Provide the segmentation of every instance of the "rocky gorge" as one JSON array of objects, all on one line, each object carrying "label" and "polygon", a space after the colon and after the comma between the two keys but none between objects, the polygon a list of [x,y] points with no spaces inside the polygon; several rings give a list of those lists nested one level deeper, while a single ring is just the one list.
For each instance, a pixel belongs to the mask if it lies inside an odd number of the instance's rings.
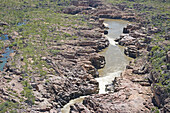
[{"label": "rocky gorge", "polygon": [[[155,47],[151,41],[153,40],[154,34],[160,32],[160,29],[155,27],[147,27],[143,25],[142,17],[136,14],[134,10],[129,8],[123,4],[118,4],[115,6],[110,4],[106,4],[100,0],[81,0],[77,1],[75,0],[70,3],[73,6],[66,7],[61,10],[55,12],[76,15],[83,15],[83,17],[91,26],[80,26],[72,27],[68,26],[66,27],[62,26],[57,28],[58,25],[53,24],[54,29],[49,28],[53,34],[60,32],[64,32],[66,37],[73,36],[78,36],[67,40],[63,39],[59,41],[51,40],[46,40],[42,43],[39,35],[32,36],[39,40],[31,40],[32,45],[34,45],[34,49],[39,48],[43,45],[47,45],[47,48],[42,48],[36,51],[46,51],[39,56],[26,55],[21,51],[18,43],[13,45],[13,47],[16,51],[4,68],[4,71],[0,72],[1,77],[0,88],[0,103],[8,101],[15,103],[21,107],[17,108],[9,108],[18,112],[61,112],[61,108],[71,100],[79,97],[80,96],[90,95],[84,99],[82,104],[78,103],[71,106],[70,111],[71,113],[84,112],[128,112],[156,112],[155,106],[159,106],[160,112],[169,112],[169,92],[165,93],[165,89],[161,87],[155,87],[158,80],[156,76],[160,75],[152,71],[153,67],[148,58],[152,56],[152,49]],[[115,78],[112,84],[107,85],[105,89],[110,92],[106,94],[97,94],[99,91],[98,87],[99,85],[95,78],[100,76],[97,70],[104,67],[106,62],[104,56],[97,53],[108,47],[109,43],[108,39],[103,35],[107,33],[107,27],[103,24],[104,20],[99,18],[121,19],[136,22],[136,23],[127,25],[123,30],[123,34],[115,40],[120,46],[125,46],[124,53],[128,56],[136,59],[132,61],[126,66],[126,70],[120,76]],[[22,37],[22,30],[20,27],[19,31],[10,34],[12,39],[19,37]],[[39,65],[36,61],[38,59],[41,63],[43,73],[40,73],[39,67],[35,67],[32,65]],[[26,48],[29,43],[28,39],[21,38],[23,44]],[[169,52],[166,52],[165,62],[169,63]],[[168,73],[169,66],[165,65],[161,68],[165,68],[164,73]],[[162,44],[169,46],[169,40],[166,39]],[[40,18],[35,20],[39,20],[48,25],[49,24]],[[68,21],[70,16],[63,17]],[[2,27],[5,26],[3,23]],[[79,21],[80,19],[75,20]],[[26,66],[26,68],[22,67]],[[5,106],[5,104],[1,109]]]},{"label": "rocky gorge", "polygon": [[[168,98],[169,92],[162,88],[165,92],[160,92],[161,88],[158,90],[154,88],[156,82],[152,80],[156,78],[155,72],[154,75],[150,72],[153,68],[148,60],[146,55],[153,50],[153,45],[150,44],[153,39],[153,34],[158,33],[161,31],[159,28],[153,27],[147,27],[143,25],[144,21],[136,15],[132,9],[126,9],[126,6],[120,5],[113,7],[103,6],[101,2],[96,2],[97,4],[100,8],[89,10],[81,11],[84,13],[91,14],[97,16],[101,18],[120,19],[132,21],[137,22],[136,24],[130,24],[126,26],[123,30],[123,34],[119,38],[115,40],[120,45],[126,47],[124,53],[130,57],[134,58],[138,58],[137,60],[131,61],[129,65],[127,66],[125,71],[122,73],[121,77],[117,77],[112,84],[106,86],[106,89],[112,93],[106,94],[101,94],[90,96],[85,98],[82,104],[76,104],[71,107],[71,113],[78,112],[134,112],[148,112],[152,111],[155,105],[161,108],[160,112],[169,112],[169,96]],[[165,46],[169,46],[169,42],[167,38],[164,42]],[[75,5],[77,6],[79,3],[78,1]],[[164,61],[167,62],[168,58]],[[69,13],[71,12],[66,12]],[[82,12],[77,12],[80,13]]]},{"label": "rocky gorge", "polygon": [[[84,28],[87,30],[82,30],[83,34],[81,33],[82,37],[87,37],[87,39],[82,41],[74,40],[68,42],[64,42],[64,44],[60,44],[55,46],[50,47],[50,49],[57,50],[62,50],[62,53],[58,52],[56,56],[51,56],[43,57],[42,55],[41,60],[46,62],[50,65],[52,65],[53,70],[57,72],[58,76],[53,75],[50,69],[46,77],[48,78],[44,78],[37,76],[32,76],[31,78],[30,85],[33,89],[33,94],[35,97],[35,101],[36,105],[30,107],[30,111],[26,112],[37,111],[42,112],[46,111],[57,110],[56,108],[60,108],[64,105],[71,99],[79,97],[79,96],[92,94],[98,92],[98,83],[93,78],[99,76],[97,70],[98,69],[103,67],[105,63],[105,58],[97,53],[97,52],[108,46],[109,42],[99,31],[103,30],[94,30]],[[15,101],[13,102],[18,102],[17,98],[12,98],[9,93],[11,92],[6,90],[6,86],[7,86],[17,93],[20,93],[22,88],[22,82],[25,79],[19,75],[29,76],[20,70],[20,68],[16,69],[11,67],[10,61],[6,66],[5,72],[1,72],[1,86],[1,99]],[[19,61],[17,61],[21,67],[23,63],[23,57],[21,56]],[[31,58],[27,59],[31,62],[33,61]],[[99,23],[98,26],[103,25]],[[10,82],[6,81],[10,80]],[[26,109],[29,110],[29,108]]]},{"label": "rocky gorge", "polygon": [[[73,106],[71,106],[71,112],[80,112],[78,111],[85,112],[150,112],[151,110],[154,106],[152,102],[153,95],[151,89],[151,84],[147,78],[148,77],[149,67],[147,63],[146,62],[146,58],[142,58],[144,59],[139,59],[135,62],[131,61],[129,65],[125,67],[127,68],[121,75],[121,77],[116,77],[112,84],[106,86],[106,90],[107,90],[111,93],[105,94],[98,94],[91,96],[85,97],[85,98],[82,104],[76,104]],[[124,34],[120,36],[120,39],[116,39],[116,41],[120,41],[117,43],[121,44],[121,43],[125,42],[127,47],[123,50],[126,52],[128,47],[129,47],[133,46],[137,48],[139,46],[135,43],[138,43],[139,39],[134,38],[128,34]],[[144,47],[139,49],[132,50],[127,52],[130,53],[125,55],[127,55],[134,58],[138,57],[139,53],[139,51],[144,54]],[[138,26],[134,25],[137,28],[139,28]],[[126,27],[131,26],[133,25],[127,25],[128,26]],[[141,36],[145,35],[141,33]],[[137,31],[137,29],[133,30]],[[142,49],[143,51],[139,50]],[[125,32],[125,30],[122,31]],[[136,41],[133,40],[135,39]],[[124,46],[126,45],[121,45]]]}]

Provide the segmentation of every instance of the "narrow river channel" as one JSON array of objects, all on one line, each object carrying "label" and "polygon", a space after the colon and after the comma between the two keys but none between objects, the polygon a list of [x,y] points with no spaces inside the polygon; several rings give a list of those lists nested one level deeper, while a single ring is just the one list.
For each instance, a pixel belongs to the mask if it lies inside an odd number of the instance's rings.
[{"label": "narrow river channel", "polygon": [[[5,64],[6,65],[7,61],[10,57],[10,54],[15,52],[16,51],[11,48],[7,47],[6,46],[5,51],[3,54],[0,54],[4,57],[0,57],[0,62],[1,60],[0,65],[0,71],[3,71],[4,69]],[[4,34],[0,36],[0,41],[5,41],[9,40],[9,38],[7,34]],[[24,20],[24,21],[17,24],[17,26],[27,25],[26,24],[25,22],[28,20]]]},{"label": "narrow river channel", "polygon": [[119,37],[122,33],[123,31],[123,27],[125,27],[128,23],[127,21],[119,20],[112,20],[108,19],[104,21],[105,26],[109,27],[108,33],[109,34],[105,36],[108,38],[108,39],[110,43],[109,47],[107,48],[103,51],[100,54],[104,55],[106,60],[106,64],[104,68],[99,70],[98,69],[100,77],[95,79],[99,82],[99,89],[100,87],[99,94],[103,94],[106,93],[105,90],[105,85],[110,84],[114,79],[116,77],[120,76],[121,72],[125,69],[125,67],[128,63],[129,62],[129,58],[128,57],[124,55],[123,47],[118,46],[114,40]]},{"label": "narrow river channel", "polygon": [[[2,54],[0,55],[4,56],[0,58],[1,63],[0,64],[0,71],[3,71],[3,69],[5,65],[6,64],[8,59],[10,58],[10,54],[14,52],[14,50],[8,47],[6,47],[5,50],[6,51]],[[0,38],[1,41],[5,41],[9,40],[8,35],[4,34],[6,35],[1,35]]]},{"label": "narrow river channel", "polygon": [[[104,55],[106,60],[106,64],[104,68],[99,70],[98,69],[100,77],[95,79],[99,82],[99,94],[101,94],[108,93],[105,90],[105,85],[112,83],[112,82],[116,76],[117,77],[120,76],[121,72],[125,69],[125,67],[128,63],[130,59],[124,55],[123,48],[117,45],[116,44],[114,40],[115,39],[121,35],[123,30],[123,26],[124,27],[129,23],[126,21],[120,20],[106,19],[104,22],[105,26],[109,27],[108,34],[109,35],[106,35],[110,43],[109,47],[99,53],[103,55]],[[62,113],[69,113],[70,106],[76,103],[80,103],[82,102],[84,97],[82,97],[72,100],[67,104],[66,104],[62,110]]]}]

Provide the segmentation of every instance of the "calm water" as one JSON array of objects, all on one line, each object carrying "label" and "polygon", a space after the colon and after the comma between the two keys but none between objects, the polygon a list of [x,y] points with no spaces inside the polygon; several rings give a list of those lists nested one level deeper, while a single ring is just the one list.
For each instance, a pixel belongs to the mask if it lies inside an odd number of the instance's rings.
[{"label": "calm water", "polygon": [[106,60],[106,64],[104,68],[99,70],[99,73],[100,77],[95,79],[99,82],[99,89],[100,87],[99,94],[107,93],[105,91],[105,85],[112,83],[112,82],[116,76],[117,77],[120,76],[121,72],[125,69],[125,67],[128,63],[129,62],[129,58],[128,57],[124,55],[123,48],[123,47],[118,46],[114,40],[119,37],[122,33],[123,31],[123,27],[125,27],[128,23],[127,21],[119,20],[105,20],[105,22],[104,22],[107,27],[109,27],[108,34],[106,37],[108,38],[110,43],[109,47],[100,53],[100,54],[104,55]]},{"label": "calm water", "polygon": [[[104,55],[106,60],[106,64],[104,68],[99,70],[100,77],[95,79],[99,82],[99,89],[100,87],[99,94],[107,93],[105,91],[105,85],[112,83],[115,77],[120,76],[120,74],[125,68],[125,67],[128,63],[130,59],[124,55],[123,48],[117,45],[116,44],[114,40],[115,39],[121,35],[123,30],[123,26],[124,28],[128,23],[127,21],[117,20],[105,20],[105,22],[104,22],[107,27],[109,27],[108,33],[109,34],[105,36],[109,39],[110,44],[108,48],[101,52],[100,54]],[[69,113],[70,104],[71,105],[73,105],[75,103],[82,103],[83,99],[83,97],[82,97],[72,100],[67,104],[66,104],[62,110],[62,113]]]}]

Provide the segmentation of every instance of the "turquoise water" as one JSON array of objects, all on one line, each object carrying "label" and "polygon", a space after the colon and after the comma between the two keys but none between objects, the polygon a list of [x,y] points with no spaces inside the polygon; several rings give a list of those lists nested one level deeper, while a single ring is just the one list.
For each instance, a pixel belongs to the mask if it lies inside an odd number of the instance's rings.
[{"label": "turquoise water", "polygon": [[[5,49],[5,53],[1,54],[4,56],[1,58],[0,57],[0,61],[4,61],[1,63],[0,64],[0,71],[3,71],[3,69],[6,63],[7,63],[7,59],[10,58],[10,53],[13,53],[14,51],[14,50],[8,47]],[[9,40],[8,35],[4,34],[6,35],[2,35],[0,38],[0,40],[4,41],[5,40]]]},{"label": "turquoise water", "polygon": [[25,23],[23,22],[19,23],[18,22],[17,26],[25,25]]},{"label": "turquoise water", "polygon": [[8,36],[9,35],[5,34],[1,36],[0,35],[0,40],[9,40],[8,37]]},{"label": "turquoise water", "polygon": [[11,57],[9,56],[11,52],[12,53],[15,51],[11,49],[12,48],[7,47],[4,54],[2,54],[3,56],[4,57],[0,58],[1,61],[2,59],[3,63],[0,63],[0,71],[3,71],[3,69],[6,63],[7,63],[7,59]]},{"label": "turquoise water", "polygon": [[23,20],[23,22],[19,22],[17,25],[17,26],[26,25],[27,20]]},{"label": "turquoise water", "polygon": [[[3,61],[3,63],[0,63],[0,71],[3,71],[3,69],[5,65],[7,62],[7,61],[10,57],[10,53],[13,53],[14,51],[14,50],[8,47],[5,49],[5,53],[1,55],[3,55],[2,59],[1,57],[0,60],[1,61]],[[0,40],[2,41],[6,40],[10,40],[9,39],[7,34],[4,34],[0,36]],[[26,22],[25,24],[26,20],[24,20],[25,22],[21,22],[16,25],[19,26],[26,25]]]}]

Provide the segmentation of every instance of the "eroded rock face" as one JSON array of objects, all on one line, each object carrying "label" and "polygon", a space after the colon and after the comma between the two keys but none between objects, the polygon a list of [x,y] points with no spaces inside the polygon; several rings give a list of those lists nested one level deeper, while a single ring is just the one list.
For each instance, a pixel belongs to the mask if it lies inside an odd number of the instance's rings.
[{"label": "eroded rock face", "polygon": [[97,55],[95,55],[91,57],[90,60],[93,66],[97,69],[103,68],[104,67],[106,62],[105,61],[105,57],[100,55],[95,56]]},{"label": "eroded rock face", "polygon": [[96,7],[103,4],[100,0],[84,0],[86,1],[82,0],[73,0],[71,3],[72,5],[77,6],[87,6]]},{"label": "eroded rock face", "polygon": [[136,20],[137,19],[135,13],[134,15],[133,11],[127,9],[127,6],[124,4],[120,4],[116,6],[108,5],[108,4],[106,5],[103,1],[99,0],[75,0],[71,2],[72,6],[68,7],[62,11],[65,13],[72,14],[89,14],[93,16],[96,16],[100,18],[104,18],[117,19],[122,19],[130,21]]},{"label": "eroded rock face", "polygon": [[128,35],[124,35],[126,34],[120,36],[123,37],[118,39],[117,40],[119,45],[124,46],[135,45],[135,41],[136,39],[135,38]]},{"label": "eroded rock face", "polygon": [[[103,56],[99,55],[98,52],[105,48],[109,45],[108,41],[101,33],[107,34],[108,33],[102,29],[106,27],[103,24],[103,20],[99,20],[99,16],[101,18],[122,19],[132,21],[137,20],[136,16],[132,11],[127,9],[123,4],[115,6],[106,5],[99,0],[74,0],[71,4],[75,6],[68,7],[63,10],[64,13],[73,14],[88,14],[92,16],[92,20],[91,24],[95,26],[91,28],[79,26],[77,29],[76,33],[79,37],[78,39],[70,40],[67,42],[62,41],[63,44],[54,44],[56,45],[48,48],[51,50],[62,50],[53,56],[49,55],[40,57],[41,59],[51,65],[53,70],[58,74],[54,75],[49,69],[42,68],[49,73],[44,77],[40,77],[33,73],[33,77],[30,78],[31,83],[30,84],[33,89],[33,93],[35,97],[35,105],[30,107],[26,110],[20,110],[20,112],[59,112],[62,107],[72,99],[76,98],[83,95],[87,95],[91,94],[98,93],[98,82],[93,78],[98,76],[98,72],[97,69],[103,68],[105,64],[105,60]],[[78,112],[135,112],[150,112],[151,108],[153,107],[152,103],[152,99],[153,95],[150,89],[150,82],[146,79],[148,74],[150,70],[149,64],[141,62],[140,61],[139,66],[128,65],[127,70],[123,73],[121,78],[116,78],[111,85],[108,85],[107,89],[111,93],[101,95],[97,94],[92,96],[86,97],[82,104],[76,104],[71,107],[71,113]],[[153,46],[151,45],[147,46],[151,41],[153,37],[145,35],[147,33],[151,34],[161,31],[157,28],[151,28],[146,32],[140,24],[129,24],[124,29],[124,34],[117,40],[119,44],[126,47],[125,54],[133,58],[140,56],[141,52],[145,51],[146,47],[150,51]],[[21,61],[25,60],[22,55],[18,61],[17,69],[11,68],[10,61],[6,66],[5,72],[0,73],[1,76],[0,81],[0,100],[9,100],[15,102],[19,102],[18,98],[14,98],[5,86],[9,86],[12,91],[16,91],[20,98],[21,96],[20,94],[23,89],[22,81],[25,79],[21,76],[29,76],[23,71],[19,68],[25,64]],[[169,95],[162,95],[164,88],[154,89],[154,95],[155,103],[159,106],[164,108],[164,112],[169,112],[169,98],[163,98]],[[12,40],[20,35],[14,32],[14,36],[10,38]],[[169,52],[167,52],[166,61],[169,62]],[[0,26],[6,25],[8,24],[0,21]],[[33,63],[31,58],[29,58],[28,61]],[[140,6],[134,4],[135,7],[139,8]],[[157,82],[156,76],[152,76]],[[100,28],[96,31],[95,27]],[[61,30],[67,30],[66,28]],[[164,38],[168,39],[167,37]]]},{"label": "eroded rock face", "polygon": [[136,47],[132,45],[130,46],[129,46],[125,49],[124,53],[130,57],[135,58],[139,56],[139,53]]},{"label": "eroded rock face", "polygon": [[166,88],[164,87],[158,86],[157,84],[153,84],[152,89],[153,87],[153,92],[154,96],[153,100],[154,104],[160,107],[161,109],[160,108],[161,112],[166,112],[164,113],[169,112],[170,112],[170,108],[169,110],[170,106],[169,107],[170,102],[169,93],[168,93]]},{"label": "eroded rock face", "polygon": [[[106,90],[110,92],[107,94],[96,94],[85,98],[83,102],[83,104],[76,104],[72,106],[71,107],[70,112],[73,113],[80,111],[83,112],[93,112],[91,113],[100,112],[106,112],[110,113],[115,112],[140,112],[138,113],[146,112],[150,112],[152,108],[154,106],[152,102],[153,95],[151,89],[151,85],[149,81],[145,78],[149,72],[147,71],[145,71],[145,66],[148,70],[148,66],[149,65],[145,64],[146,59],[142,59],[138,61],[140,62],[135,63],[131,62],[127,68],[122,74],[121,77],[116,77],[112,84],[108,85],[107,84]],[[134,70],[143,71],[146,73],[141,73],[135,74],[134,71]]]},{"label": "eroded rock face", "polygon": [[[112,7],[114,6],[105,5],[94,8],[96,9],[90,10],[83,10],[78,13],[82,14],[84,14],[82,13],[94,15],[96,17],[105,18],[118,19],[122,19],[132,21],[137,21],[143,23],[141,24],[130,24],[126,26],[123,30],[124,35],[119,36],[121,37],[115,40],[121,45],[126,47],[124,51],[125,54],[130,57],[135,58],[139,57],[140,56],[147,55],[152,49],[155,45],[150,41],[154,40],[153,35],[161,31],[159,28],[153,27],[149,27],[145,28],[143,24],[149,24],[149,22],[144,21],[137,18],[136,17],[132,10],[127,9],[126,5],[124,4],[119,4],[119,5]],[[147,106],[147,104],[153,106],[151,101],[153,97],[151,91],[149,90],[150,94],[143,93],[138,95],[137,93],[135,94],[139,96],[136,101],[136,104],[132,102],[133,101],[127,99],[129,103],[128,103],[126,107],[126,99],[121,101],[125,101],[125,103],[117,102],[118,103],[110,102],[109,100],[112,100],[117,101],[122,98],[120,98],[116,99],[111,97],[108,97],[109,95],[114,97],[116,96],[111,94],[101,95],[96,95],[89,97],[86,98],[83,104],[77,104],[71,107],[72,111],[72,112],[76,112],[80,111],[85,112],[94,112],[98,110],[97,112],[109,112],[110,109],[110,111],[119,112],[119,110],[126,112],[149,112],[151,108]],[[149,88],[151,84],[149,83],[158,83],[160,74],[156,73],[150,73],[152,67],[151,66],[147,60],[142,60],[146,63],[142,63],[137,64],[142,66],[136,66],[128,65],[127,68],[127,73],[130,69],[131,71],[132,72],[128,74],[131,75],[142,75],[143,77],[134,76],[138,78],[138,79],[133,78],[125,76],[114,81],[113,85],[108,85],[107,89],[110,91],[117,91],[113,93],[115,94],[120,93],[122,90],[120,86],[126,82],[133,86],[138,85],[141,91],[145,90]],[[158,88],[157,89],[151,88],[153,89],[155,104],[158,106],[163,108],[162,112],[169,112],[169,99],[167,95],[161,94],[166,90],[162,87],[160,87],[154,86]],[[133,5],[135,9],[141,9],[139,8],[144,5],[141,4],[135,4]],[[166,55],[165,59],[166,63],[169,63],[169,52],[167,52]],[[115,90],[115,85],[119,80],[121,85],[117,85],[119,86],[118,91]],[[169,69],[169,66],[164,65],[160,67],[162,68],[160,69]],[[168,40],[168,36],[164,36],[162,37],[166,39],[165,40]],[[163,44],[167,45],[168,41],[165,41],[165,44],[163,41]],[[134,106],[132,109],[131,106],[127,107],[129,104]],[[138,104],[143,107],[141,107],[144,111],[143,110],[139,108]],[[170,72],[166,70],[166,71],[161,72],[163,73]],[[149,80],[148,80],[142,78],[148,78],[148,74],[149,76]],[[130,92],[134,90],[129,90],[129,88],[126,89]],[[149,103],[144,100],[147,98],[146,100],[149,100]],[[137,59],[138,63],[142,61]],[[152,9],[152,7],[148,7],[146,8]],[[108,101],[104,100],[105,98],[108,99]],[[144,102],[143,105],[139,102]],[[133,83],[138,83],[134,85]],[[125,93],[126,95],[126,91],[124,91]],[[104,102],[104,104],[100,103]],[[124,108],[122,107],[120,106],[124,106]],[[130,82],[127,81],[130,80]],[[124,110],[126,109],[127,111]]]},{"label": "eroded rock face", "polygon": [[[168,91],[167,87],[163,86],[163,85],[161,86],[158,84],[160,76],[160,73],[154,71],[152,72],[151,72],[149,77],[150,77],[151,82],[153,83],[152,85],[152,89],[154,97],[153,98],[153,102],[156,106],[160,107],[160,111],[163,112],[170,112],[170,105],[169,107],[170,102],[169,99],[170,99],[169,97],[170,93]],[[168,77],[165,78],[168,79]],[[166,85],[165,82],[164,84]]]},{"label": "eroded rock face", "polygon": [[[73,5],[77,7],[78,8],[86,8],[93,5],[90,4],[92,3],[101,4],[103,5],[98,5],[93,9],[89,10],[85,9],[80,9],[82,10],[76,13],[83,13],[92,15],[96,17],[102,18],[121,19],[132,21],[133,20],[138,20],[133,12],[133,11],[127,9],[127,6],[124,4],[120,4],[116,6],[106,5],[104,3],[94,0],[91,1],[87,0],[83,1],[79,0],[81,1],[73,1]],[[125,50],[125,54],[133,58],[135,58],[139,56],[141,51],[137,51],[139,50],[147,47],[146,43],[150,43],[151,40],[148,38],[147,40],[145,39],[146,35],[141,29],[144,29],[141,24],[129,24],[123,29],[123,33],[125,33],[128,35],[124,35],[115,41],[118,41],[119,45],[126,46],[128,47]],[[102,36],[96,36],[96,34],[95,33],[91,34],[87,31],[85,32],[80,32],[78,33],[82,35],[80,36],[100,37]],[[83,42],[79,44],[82,45],[86,46],[87,44],[87,42]],[[94,43],[88,42],[89,45],[95,45]],[[151,27],[151,31],[155,31],[156,33],[156,28],[152,29]],[[87,4],[82,6],[80,3],[83,3]],[[71,11],[70,13],[74,12],[74,10],[68,10]],[[105,34],[108,32],[104,31]],[[130,46],[133,45],[134,45],[134,47]],[[100,48],[104,48],[103,46]],[[127,11],[125,10],[126,8],[127,10]],[[143,40],[145,41],[142,41]]]},{"label": "eroded rock face", "polygon": [[[26,112],[50,112],[54,111],[60,112],[60,109],[72,99],[78,98],[80,96],[95,94],[99,92],[98,86],[98,82],[94,78],[99,76],[97,69],[104,67],[105,63],[105,57],[97,53],[98,52],[105,48],[109,45],[108,39],[104,37],[101,26],[103,25],[103,21],[95,20],[91,18],[91,22],[93,26],[92,28],[85,28],[84,29],[82,25],[81,31],[72,29],[62,28],[61,29],[66,32],[70,32],[70,30],[74,31],[78,38],[67,41],[62,40],[61,43],[54,43],[48,47],[48,50],[55,50],[58,52],[54,54],[45,54],[40,57],[40,60],[47,63],[52,69],[47,69],[46,67],[42,67],[43,70],[47,72],[45,76],[40,76],[35,72],[32,73],[31,77],[26,72],[21,69],[26,64],[22,61],[26,60],[32,64],[34,62],[32,57],[26,59],[20,54],[17,61],[17,66],[16,64],[17,69],[12,66],[11,62],[8,62],[6,65],[3,73],[0,73],[0,75],[7,75],[0,78],[1,83],[0,84],[0,89],[2,89],[0,96],[0,100],[9,100],[13,99],[13,101],[17,102],[21,102],[16,98],[12,98],[11,92],[4,86],[9,86],[10,89],[16,91],[18,96],[21,97],[21,93],[24,87],[22,83],[28,79],[25,78],[29,77],[30,79],[26,82],[29,82],[33,95],[35,98],[35,104],[31,107],[32,103],[30,101],[26,102],[30,105],[22,105],[27,107]],[[16,54],[22,53],[21,51],[17,51]],[[27,67],[30,69],[33,67],[29,66]],[[17,87],[21,86],[20,89]],[[9,83],[6,81],[10,81]]]},{"label": "eroded rock face", "polygon": [[122,78],[117,78],[115,84],[113,85],[117,85],[114,88],[115,93],[95,95],[93,96],[87,97],[84,99],[83,104],[76,104],[73,106],[71,106],[71,113],[77,112],[89,111],[94,113],[97,112],[109,112],[107,113],[116,112],[150,112],[151,108],[153,107],[152,103],[152,99],[151,96],[153,95],[150,95],[151,91],[146,88],[145,88],[138,84],[134,84],[133,82],[128,79]]},{"label": "eroded rock face", "polygon": [[118,38],[114,41],[118,42],[119,45],[127,47],[124,50],[125,55],[130,56],[128,57],[136,58],[146,53],[152,49],[152,45],[150,45],[152,38],[153,40],[152,36],[147,36],[146,33],[146,29],[141,26],[143,25],[139,24],[128,24],[124,29],[124,34],[120,35],[120,38]]}]

